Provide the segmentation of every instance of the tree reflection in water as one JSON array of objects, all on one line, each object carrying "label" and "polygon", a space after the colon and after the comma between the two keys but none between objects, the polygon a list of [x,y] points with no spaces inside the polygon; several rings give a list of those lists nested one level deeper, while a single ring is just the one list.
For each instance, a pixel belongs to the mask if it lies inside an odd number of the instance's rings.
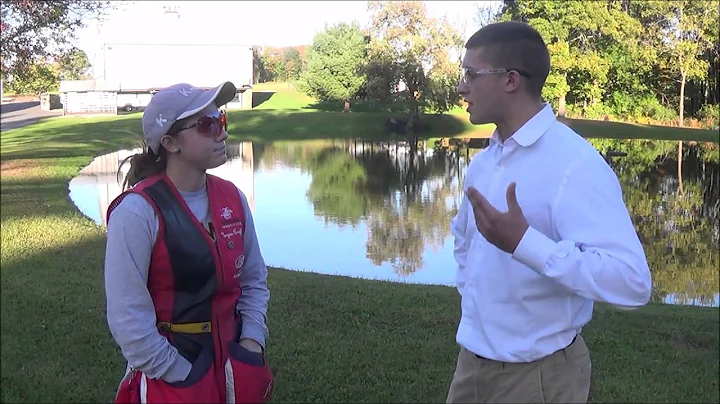
[{"label": "tree reflection in water", "polygon": [[[407,276],[423,266],[423,256],[427,247],[438,250],[450,237],[450,220],[456,212],[461,196],[465,170],[470,159],[480,149],[468,149],[459,141],[444,142],[420,141],[415,148],[405,142],[369,142],[358,139],[270,144],[258,148],[264,165],[280,163],[297,167],[313,177],[307,195],[316,215],[328,223],[356,228],[362,222],[367,226],[366,255],[376,266],[388,262],[399,276]],[[678,178],[676,142],[593,139],[592,143],[602,152],[613,150],[626,152],[627,156],[614,159],[611,163],[620,181],[627,206],[644,246],[653,275],[653,301],[682,304],[717,305],[720,228],[720,199],[717,149],[692,146],[683,148],[682,177]],[[447,257],[448,264],[455,266],[452,257]]]}]

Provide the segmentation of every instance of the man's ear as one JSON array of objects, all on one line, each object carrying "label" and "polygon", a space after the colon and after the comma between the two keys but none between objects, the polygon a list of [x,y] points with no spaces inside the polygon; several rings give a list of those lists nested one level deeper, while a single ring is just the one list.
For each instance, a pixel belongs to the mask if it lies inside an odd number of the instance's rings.
[{"label": "man's ear", "polygon": [[505,80],[505,91],[509,93],[518,91],[521,85],[521,77],[519,73],[513,70],[507,73]]}]

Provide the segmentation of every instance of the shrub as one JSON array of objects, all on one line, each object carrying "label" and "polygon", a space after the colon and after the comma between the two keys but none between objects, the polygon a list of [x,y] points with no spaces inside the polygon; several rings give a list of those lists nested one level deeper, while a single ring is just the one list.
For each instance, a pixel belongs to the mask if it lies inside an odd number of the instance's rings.
[{"label": "shrub", "polygon": [[720,123],[720,104],[706,104],[698,111],[697,116],[700,121],[701,126],[707,128],[711,129],[717,127]]},{"label": "shrub", "polygon": [[583,115],[586,119],[597,120],[603,120],[610,116],[613,112],[610,107],[601,102],[597,102],[597,103],[589,105],[583,109]]},{"label": "shrub", "polygon": [[655,124],[672,125],[677,123],[677,113],[671,108],[662,105],[656,97],[650,94],[636,95],[621,92],[617,92],[610,95],[608,100],[608,104],[612,110],[613,114],[626,121],[647,124]]}]

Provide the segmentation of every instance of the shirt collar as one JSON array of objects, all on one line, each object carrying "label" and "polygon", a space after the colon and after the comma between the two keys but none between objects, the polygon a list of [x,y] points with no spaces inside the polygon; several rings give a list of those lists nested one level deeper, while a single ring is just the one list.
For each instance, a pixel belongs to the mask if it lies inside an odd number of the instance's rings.
[{"label": "shirt collar", "polygon": [[[511,136],[508,140],[512,139],[519,145],[523,147],[527,147],[535,143],[550,127],[556,120],[552,107],[548,102],[546,105]],[[491,137],[491,143],[504,144],[496,128]]]}]

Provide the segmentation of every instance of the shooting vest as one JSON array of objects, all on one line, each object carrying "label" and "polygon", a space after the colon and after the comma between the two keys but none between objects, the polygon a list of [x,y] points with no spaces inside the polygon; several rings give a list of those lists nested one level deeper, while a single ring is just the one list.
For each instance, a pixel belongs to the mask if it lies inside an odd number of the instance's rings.
[{"label": "shooting vest", "polygon": [[244,262],[244,237],[245,225],[244,208],[237,189],[232,182],[207,174],[207,188],[212,225],[210,232],[198,221],[166,174],[162,173],[145,179],[123,193],[110,204],[107,214],[108,223],[113,210],[128,193],[136,193],[144,197],[154,209],[159,222],[157,237],[153,246],[147,286],[154,303],[158,330],[192,365],[192,369],[185,381],[174,383],[149,378],[142,372],[132,369],[120,384],[116,399],[116,403],[237,403],[244,402],[263,403],[269,400],[273,385],[273,377],[262,355],[249,352],[238,344],[242,327],[240,314],[236,312],[236,304],[242,293],[240,278]]}]

